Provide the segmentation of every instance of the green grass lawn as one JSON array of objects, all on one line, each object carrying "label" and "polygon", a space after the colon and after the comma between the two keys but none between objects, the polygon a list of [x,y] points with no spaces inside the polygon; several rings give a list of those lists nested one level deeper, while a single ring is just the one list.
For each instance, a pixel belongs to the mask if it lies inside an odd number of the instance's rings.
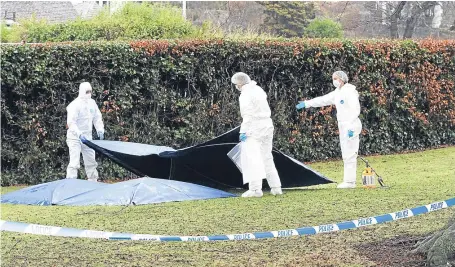
[{"label": "green grass lawn", "polygon": [[[266,190],[263,198],[257,199],[236,198],[181,202],[126,207],[47,207],[1,204],[1,218],[4,220],[97,230],[166,235],[203,235],[226,234],[278,230],[338,222],[388,213],[454,197],[455,193],[455,146],[425,152],[397,155],[368,157],[369,161],[391,187],[387,189],[364,189],[344,190],[336,189],[336,184],[312,187],[300,190],[285,190],[285,195],[278,197],[271,196]],[[417,236],[430,233],[443,227],[454,214],[454,207],[445,210],[384,224],[316,236],[281,238],[261,240],[227,241],[199,243],[164,243],[96,240],[73,238],[51,237],[1,232],[1,252],[2,266],[376,266],[373,262],[359,253],[358,247],[365,244],[403,236]],[[342,161],[310,164],[313,169],[336,181],[342,181]],[[2,188],[3,194],[19,187]],[[365,166],[359,162],[358,176]]]}]

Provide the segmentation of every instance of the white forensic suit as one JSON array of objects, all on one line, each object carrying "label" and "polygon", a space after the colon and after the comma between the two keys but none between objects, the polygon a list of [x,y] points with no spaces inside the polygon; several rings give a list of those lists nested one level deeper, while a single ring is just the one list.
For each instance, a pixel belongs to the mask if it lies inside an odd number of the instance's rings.
[{"label": "white forensic suit", "polygon": [[80,155],[82,151],[85,169],[88,180],[93,181],[97,181],[98,177],[98,173],[96,169],[98,164],[95,159],[95,151],[81,142],[80,138],[82,134],[87,140],[92,140],[92,126],[94,123],[97,132],[104,132],[104,126],[101,113],[94,100],[90,98],[90,94],[86,94],[86,88],[81,87],[79,91],[79,96],[67,106],[67,124],[68,128],[67,133],[67,143],[69,151],[70,160],[67,169],[66,178],[77,178],[80,165]]},{"label": "white forensic suit", "polygon": [[[360,112],[359,94],[354,85],[347,83],[340,88],[337,88],[330,93],[320,97],[305,101],[305,108],[312,107],[321,107],[335,104],[337,112],[337,117],[341,150],[344,163],[344,175],[343,182],[346,183],[355,185],[356,180],[357,158],[359,147],[359,136],[362,129],[362,125],[359,118]],[[353,136],[349,137],[350,130]]]},{"label": "white forensic suit", "polygon": [[271,116],[271,112],[267,100],[267,95],[262,88],[256,85],[256,82],[252,81],[250,83],[243,85],[239,99],[241,116],[243,120],[240,129],[240,133],[245,133],[247,137],[245,141],[241,142],[241,164],[244,184],[249,183],[249,190],[262,190],[262,180],[266,178],[270,188],[281,188],[281,182],[276,168],[274,162],[272,152],[274,128]]}]

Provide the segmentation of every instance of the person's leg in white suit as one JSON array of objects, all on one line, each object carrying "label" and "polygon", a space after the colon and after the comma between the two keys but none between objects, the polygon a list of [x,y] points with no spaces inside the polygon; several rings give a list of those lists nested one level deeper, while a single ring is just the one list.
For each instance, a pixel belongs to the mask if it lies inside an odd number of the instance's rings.
[{"label": "person's leg in white suit", "polygon": [[78,171],[80,167],[81,142],[78,140],[68,139],[66,140],[69,150],[69,156],[70,158],[69,163],[67,167],[67,171],[66,178],[75,179],[77,179],[78,175]]},{"label": "person's leg in white suit", "polygon": [[81,145],[82,148],[82,152],[84,163],[85,170],[87,178],[90,181],[95,181],[95,183],[98,179],[98,174],[97,169],[96,169],[98,165],[95,159],[95,151],[84,144]]},{"label": "person's leg in white suit", "polygon": [[273,137],[274,127],[267,129],[267,134],[263,138],[261,145],[261,152],[264,164],[265,169],[266,177],[268,184],[271,189],[271,195],[281,195],[282,193],[281,187],[281,183],[274,161],[272,152],[273,148]]},{"label": "person's leg in white suit", "polygon": [[260,141],[254,137],[249,137],[244,141],[242,142],[241,149],[241,160],[243,180],[244,182],[249,184],[249,190],[242,194],[242,197],[263,197],[262,186],[262,181],[266,176],[261,153],[261,146]]},{"label": "person's leg in white suit", "polygon": [[340,129],[340,143],[344,165],[344,175],[342,183],[338,185],[338,188],[356,188],[357,164],[357,159],[359,147],[359,134],[355,133],[353,137],[348,137],[346,129]]}]

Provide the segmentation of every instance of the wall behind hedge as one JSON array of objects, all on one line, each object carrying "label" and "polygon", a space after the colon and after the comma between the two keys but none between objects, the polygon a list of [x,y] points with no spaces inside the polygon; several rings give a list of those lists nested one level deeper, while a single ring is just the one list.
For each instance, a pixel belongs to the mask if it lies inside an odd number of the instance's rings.
[{"label": "wall behind hedge", "polygon": [[[106,129],[106,139],[172,146],[178,148],[201,142],[239,125],[241,121],[238,105],[238,92],[230,83],[230,76],[237,71],[247,72],[268,94],[276,128],[275,147],[303,161],[317,160],[340,157],[335,109],[331,107],[296,112],[295,107],[297,100],[319,96],[334,90],[330,75],[337,70],[345,70],[361,94],[363,132],[361,138],[360,154],[388,153],[420,149],[455,143],[455,42],[426,40],[421,42],[361,41],[276,40],[248,41],[195,40],[191,41],[159,41],[124,43],[71,43],[19,46],[1,45],[2,70],[1,75],[2,143],[1,168],[3,185],[18,183],[39,183],[64,177],[68,158],[68,149],[66,145],[66,107],[77,95],[79,82],[90,81],[94,89],[94,98],[101,108]],[[126,172],[106,159],[98,158],[102,178],[124,177]]]}]

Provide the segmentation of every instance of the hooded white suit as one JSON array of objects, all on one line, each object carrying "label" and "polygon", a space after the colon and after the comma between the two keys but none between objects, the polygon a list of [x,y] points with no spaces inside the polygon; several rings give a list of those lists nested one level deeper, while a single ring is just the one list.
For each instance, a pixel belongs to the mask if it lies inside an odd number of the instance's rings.
[{"label": "hooded white suit", "polygon": [[104,132],[104,126],[101,113],[93,98],[92,100],[90,94],[86,94],[86,91],[92,89],[90,84],[84,81],[79,88],[79,96],[67,106],[67,124],[68,128],[67,133],[67,144],[69,148],[69,152],[70,160],[68,165],[66,178],[77,178],[80,165],[80,155],[82,151],[85,169],[88,180],[95,181],[98,179],[97,164],[95,157],[95,151],[82,143],[79,137],[83,136],[88,140],[92,140],[92,128],[94,123],[97,132]]},{"label": "hooded white suit", "polygon": [[274,162],[272,152],[274,128],[271,116],[271,112],[267,100],[267,95],[262,88],[256,85],[256,82],[252,81],[247,84],[243,85],[239,99],[241,115],[243,120],[239,133],[245,133],[247,137],[245,141],[241,143],[241,159],[244,183],[249,183],[249,190],[262,190],[262,181],[265,177],[268,183],[271,188],[281,188],[281,182],[276,168]]},{"label": "hooded white suit", "polygon": [[[359,136],[362,129],[362,125],[359,118],[360,112],[359,94],[354,85],[347,83],[345,85],[323,96],[305,101],[305,108],[314,107],[321,107],[335,104],[337,112],[337,117],[341,150],[344,163],[344,183],[353,184],[355,185],[356,179],[357,157],[359,146]],[[352,134],[349,136],[350,130]]]}]

